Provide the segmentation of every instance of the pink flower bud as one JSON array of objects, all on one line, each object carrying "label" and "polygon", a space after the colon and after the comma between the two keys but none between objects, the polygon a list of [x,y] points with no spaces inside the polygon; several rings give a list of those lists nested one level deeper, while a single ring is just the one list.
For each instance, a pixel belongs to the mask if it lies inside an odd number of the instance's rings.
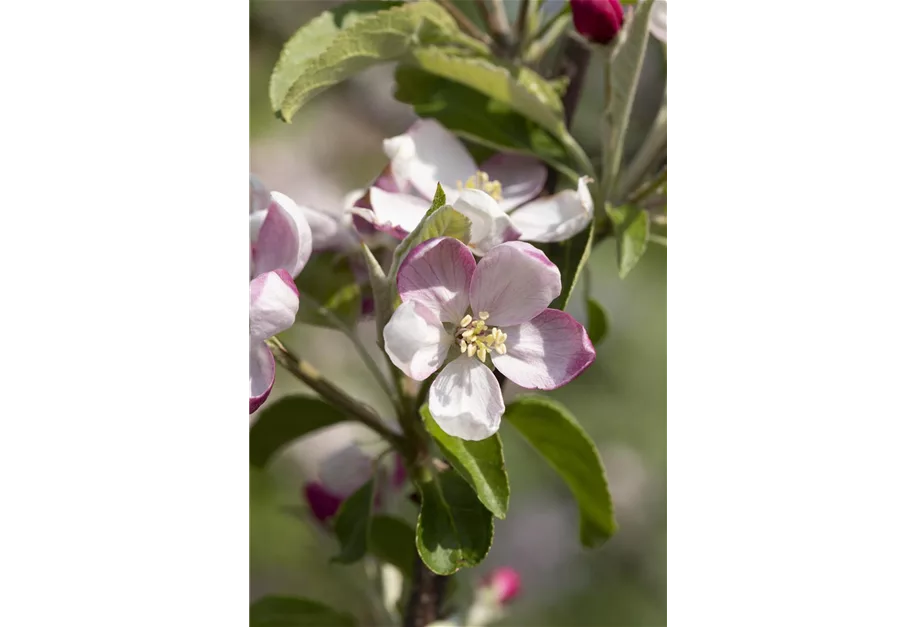
[{"label": "pink flower bud", "polygon": [[303,488],[303,496],[318,521],[324,523],[335,515],[343,502],[344,499],[332,493],[325,488],[319,482],[307,482]]},{"label": "pink flower bud", "polygon": [[498,599],[501,605],[508,603],[517,596],[520,590],[521,582],[520,576],[516,570],[510,567],[501,567],[494,570],[489,576],[486,581],[486,585],[490,586],[496,591]]},{"label": "pink flower bud", "polygon": [[577,31],[590,41],[601,44],[606,44],[612,40],[622,28],[624,21],[624,15],[623,8],[619,0],[570,0],[573,22]]}]

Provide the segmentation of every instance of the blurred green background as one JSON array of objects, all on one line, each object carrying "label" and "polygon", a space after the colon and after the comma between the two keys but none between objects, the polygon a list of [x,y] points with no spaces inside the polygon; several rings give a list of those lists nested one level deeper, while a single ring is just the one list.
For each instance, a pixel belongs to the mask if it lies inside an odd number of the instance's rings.
[{"label": "blurred green background", "polygon": [[[617,277],[614,242],[608,239],[595,248],[590,259],[593,295],[608,311],[611,331],[599,347],[596,363],[575,382],[549,395],[566,405],[594,439],[604,458],[620,531],[601,550],[585,551],[579,545],[576,504],[560,479],[509,427],[501,430],[513,493],[508,518],[497,522],[493,548],[485,563],[472,571],[460,571],[461,583],[471,585],[496,566],[512,566],[522,574],[522,592],[499,625],[661,626],[666,621],[666,248],[653,243],[636,269],[623,281]],[[385,165],[381,139],[403,132],[414,118],[410,108],[391,99],[391,67],[378,68],[328,91],[305,107],[289,126],[273,118],[268,98],[268,78],[281,46],[298,27],[333,3],[312,1],[258,0],[251,3],[250,54],[250,105],[251,169],[272,189],[283,191],[300,203],[333,206],[349,190],[366,184]],[[321,457],[361,431],[350,427],[332,430],[294,444],[264,472],[251,475],[251,599],[270,593],[298,595],[321,600],[369,620],[369,600],[363,568],[328,563],[337,548],[332,538],[308,517],[300,497],[303,480],[314,476]],[[345,339],[334,331],[298,326],[285,334],[283,340],[357,397],[385,409],[385,399]],[[632,149],[654,118],[665,82],[664,57],[651,38],[632,127]],[[598,150],[596,128],[602,89],[594,62],[573,125],[574,135],[591,154]],[[288,393],[306,391],[291,377],[280,371],[269,403]],[[365,322],[358,331],[375,352],[373,323]],[[582,295],[574,299],[570,312],[585,323]],[[548,0],[549,10],[560,5]]]}]

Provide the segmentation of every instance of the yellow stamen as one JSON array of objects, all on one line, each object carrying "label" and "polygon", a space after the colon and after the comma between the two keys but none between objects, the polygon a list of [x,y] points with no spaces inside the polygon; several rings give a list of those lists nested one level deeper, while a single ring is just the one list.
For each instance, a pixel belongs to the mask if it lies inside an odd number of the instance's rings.
[{"label": "yellow stamen", "polygon": [[468,314],[462,318],[454,336],[461,353],[470,357],[476,357],[483,362],[486,362],[487,355],[494,351],[501,355],[505,355],[507,350],[504,343],[507,338],[507,334],[497,327],[488,327],[484,321],[489,318],[489,312],[479,312],[477,319]]},{"label": "yellow stamen", "polygon": [[474,175],[468,178],[466,182],[457,181],[457,185],[458,189],[478,189],[485,192],[498,201],[503,200],[502,191],[502,186],[500,182],[495,180],[491,181],[487,173],[478,170]]}]

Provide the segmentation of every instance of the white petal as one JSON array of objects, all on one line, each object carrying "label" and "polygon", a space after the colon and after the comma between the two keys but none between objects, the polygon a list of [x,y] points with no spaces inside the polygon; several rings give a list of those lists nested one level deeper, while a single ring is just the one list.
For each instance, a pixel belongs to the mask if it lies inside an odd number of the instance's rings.
[{"label": "white petal", "polygon": [[456,324],[464,317],[469,305],[469,290],[476,263],[468,248],[458,240],[446,236],[429,240],[415,247],[404,259],[398,271],[397,282],[399,294],[403,302],[414,302],[422,305],[431,312],[441,322]]},{"label": "white petal", "polygon": [[261,181],[255,175],[250,173],[250,214],[260,211],[266,211],[271,199],[269,193]]},{"label": "white petal", "polygon": [[288,273],[282,269],[261,274],[250,282],[250,334],[252,342],[261,341],[291,327],[294,323],[299,304],[299,294],[294,282]]},{"label": "white petal", "polygon": [[335,494],[347,497],[353,493],[359,488],[373,475],[373,460],[357,444],[349,443],[344,446],[328,454],[319,464],[318,477],[324,487]]},{"label": "white petal", "polygon": [[481,164],[480,169],[487,174],[491,180],[499,181],[501,185],[502,199],[499,203],[500,208],[507,212],[536,197],[544,187],[548,172],[547,168],[541,161],[534,157],[509,153],[498,153]]},{"label": "white petal", "polygon": [[484,311],[489,312],[488,325],[500,327],[517,325],[530,320],[543,311],[561,293],[561,279],[559,269],[539,250],[527,242],[513,241],[496,246],[480,260],[473,276],[470,291],[470,299],[473,313],[477,315]]},{"label": "white petal", "polygon": [[271,390],[275,376],[275,362],[270,350],[264,342],[257,341],[252,343],[250,347],[250,414],[257,410],[266,400]]},{"label": "white petal", "polygon": [[663,43],[667,43],[667,4],[666,0],[656,0],[651,10],[649,29],[652,34]]},{"label": "white petal", "polygon": [[447,434],[467,440],[482,440],[492,435],[498,431],[505,408],[499,383],[489,368],[475,357],[460,356],[448,364],[432,383],[429,396],[429,411],[438,424]]},{"label": "white petal", "polygon": [[463,190],[453,205],[454,209],[468,218],[471,223],[471,237],[469,245],[476,254],[482,255],[495,246],[506,241],[518,239],[519,233],[514,227],[509,217],[489,194],[477,189]]},{"label": "white petal", "polygon": [[409,377],[419,381],[425,379],[438,369],[444,360],[451,343],[451,338],[433,313],[420,303],[404,302],[395,312],[383,330],[384,347],[386,353],[394,364]]},{"label": "white petal", "polygon": [[306,264],[312,252],[312,233],[303,210],[297,203],[287,196],[278,192],[271,192],[272,200],[276,203],[288,214],[295,224],[298,234],[298,250],[292,267],[280,266],[287,270],[293,277],[297,276]]},{"label": "white petal", "polygon": [[566,190],[552,196],[536,199],[511,213],[512,224],[521,232],[520,239],[537,242],[557,242],[566,240],[588,227],[594,215],[594,205],[586,183],[588,179],[584,177],[579,180],[577,191]]},{"label": "white petal", "polygon": [[373,213],[371,222],[380,228],[393,229],[399,229],[406,234],[411,232],[420,222],[430,207],[430,201],[411,194],[388,192],[373,186],[370,190],[370,203]]},{"label": "white petal", "polygon": [[419,193],[429,200],[433,198],[438,183],[442,183],[444,187],[455,187],[459,181],[463,182],[475,174],[477,168],[472,158],[461,142],[436,120],[424,119],[415,123],[406,135],[387,140],[386,151],[392,159],[392,173],[397,181],[404,175]]}]

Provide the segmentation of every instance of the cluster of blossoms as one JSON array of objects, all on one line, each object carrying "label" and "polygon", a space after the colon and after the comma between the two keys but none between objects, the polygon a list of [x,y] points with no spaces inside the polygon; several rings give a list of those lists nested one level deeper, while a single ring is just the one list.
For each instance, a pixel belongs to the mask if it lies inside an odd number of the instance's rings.
[{"label": "cluster of blossoms", "polygon": [[349,193],[338,211],[301,206],[280,192],[268,192],[254,176],[250,181],[251,267],[250,328],[250,412],[263,404],[274,381],[274,359],[264,340],[293,325],[298,308],[298,293],[293,279],[303,269],[313,249],[348,251],[375,231],[401,240],[417,226],[428,209],[438,185],[443,185],[447,203],[471,221],[469,245],[448,237],[427,241],[410,252],[399,269],[396,282],[402,303],[384,329],[384,348],[391,361],[410,378],[421,382],[441,369],[430,388],[429,411],[446,433],[469,440],[485,439],[497,431],[505,408],[500,387],[491,367],[519,386],[531,389],[550,390],[566,384],[592,363],[596,354],[584,328],[570,314],[547,307],[561,292],[560,271],[540,250],[522,240],[546,243],[566,240],[589,226],[594,209],[586,178],[581,176],[576,189],[538,198],[547,178],[547,168],[534,157],[499,153],[478,166],[458,139],[434,120],[419,120],[404,134],[384,140],[383,148],[391,161],[370,187]]},{"label": "cluster of blossoms", "polygon": [[275,377],[275,361],[265,340],[293,325],[299,306],[299,293],[293,280],[304,268],[312,252],[312,232],[303,212],[291,199],[277,192],[269,193],[259,180],[251,175],[250,183],[250,414],[262,405],[270,393]]}]

